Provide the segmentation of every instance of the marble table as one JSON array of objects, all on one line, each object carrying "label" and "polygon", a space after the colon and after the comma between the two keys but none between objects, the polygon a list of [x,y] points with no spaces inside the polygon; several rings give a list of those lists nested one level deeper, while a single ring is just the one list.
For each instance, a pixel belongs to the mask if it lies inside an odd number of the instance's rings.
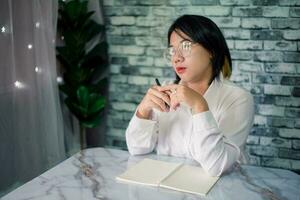
[{"label": "marble table", "polygon": [[128,152],[124,151],[100,148],[91,148],[78,153],[8,194],[0,199],[5,200],[97,200],[101,199],[106,200],[190,200],[198,199],[235,200],[258,200],[262,199],[279,200],[291,199],[292,200],[300,200],[300,176],[290,171],[286,170],[249,166],[244,165],[235,167],[232,172],[222,176],[206,197],[202,196],[194,195],[161,188],[129,184],[120,183],[115,180],[115,176],[121,174],[129,167],[147,157],[155,159],[173,162],[183,162],[187,164],[197,165],[194,161],[185,159],[165,156],[160,156],[153,154],[142,156],[130,156]]}]

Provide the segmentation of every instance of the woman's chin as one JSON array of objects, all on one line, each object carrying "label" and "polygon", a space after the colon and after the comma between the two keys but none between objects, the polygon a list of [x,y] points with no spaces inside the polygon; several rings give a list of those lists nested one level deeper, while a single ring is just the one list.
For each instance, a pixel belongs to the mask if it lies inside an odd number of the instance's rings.
[{"label": "woman's chin", "polygon": [[187,73],[186,72],[184,73],[178,73],[176,70],[176,73],[181,79],[186,77]]},{"label": "woman's chin", "polygon": [[177,74],[182,81],[185,82],[189,82],[190,79],[188,79],[190,78],[186,76],[181,74]]}]

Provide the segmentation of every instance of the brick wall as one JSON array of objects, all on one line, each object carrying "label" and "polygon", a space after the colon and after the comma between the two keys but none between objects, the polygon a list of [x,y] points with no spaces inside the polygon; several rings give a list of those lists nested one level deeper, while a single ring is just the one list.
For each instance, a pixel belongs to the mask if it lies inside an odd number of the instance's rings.
[{"label": "brick wall", "polygon": [[104,13],[107,26],[107,33],[111,63],[110,94],[110,104],[108,120],[107,146],[126,149],[124,134],[125,130],[137,104],[142,98],[148,87],[154,83],[154,76],[162,80],[173,78],[174,74],[171,68],[167,67],[162,57],[162,51],[165,47],[167,42],[166,34],[169,26],[174,19],[183,14],[193,14],[204,15],[212,19],[222,29],[230,49],[233,61],[233,74],[231,79],[238,84],[251,91],[255,99],[256,106],[255,123],[247,142],[247,150],[251,153],[251,164],[300,170],[300,40],[300,0],[191,0],[187,1],[177,0],[104,0]]}]

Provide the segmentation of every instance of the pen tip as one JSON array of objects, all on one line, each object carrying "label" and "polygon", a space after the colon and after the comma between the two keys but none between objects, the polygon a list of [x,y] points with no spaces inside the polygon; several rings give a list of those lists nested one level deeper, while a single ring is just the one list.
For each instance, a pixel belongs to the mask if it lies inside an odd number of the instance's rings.
[{"label": "pen tip", "polygon": [[156,78],[155,77],[155,81],[158,86],[160,86],[161,85],[158,79]]}]

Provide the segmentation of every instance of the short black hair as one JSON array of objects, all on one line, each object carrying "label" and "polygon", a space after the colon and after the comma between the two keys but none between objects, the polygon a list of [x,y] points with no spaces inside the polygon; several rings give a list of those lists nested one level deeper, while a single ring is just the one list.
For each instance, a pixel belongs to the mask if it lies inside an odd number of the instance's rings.
[{"label": "short black hair", "polygon": [[[207,50],[212,54],[212,60],[213,74],[211,78],[211,82],[216,78],[218,78],[223,66],[226,58],[231,72],[232,67],[232,63],[230,53],[225,39],[221,31],[215,23],[210,19],[203,16],[195,15],[183,15],[176,19],[170,27],[168,31],[168,44],[170,44],[170,39],[172,32],[176,31],[175,32],[180,35],[180,31],[189,37],[195,42],[200,44]],[[176,82],[177,84],[180,80],[179,76],[176,74]]]}]

